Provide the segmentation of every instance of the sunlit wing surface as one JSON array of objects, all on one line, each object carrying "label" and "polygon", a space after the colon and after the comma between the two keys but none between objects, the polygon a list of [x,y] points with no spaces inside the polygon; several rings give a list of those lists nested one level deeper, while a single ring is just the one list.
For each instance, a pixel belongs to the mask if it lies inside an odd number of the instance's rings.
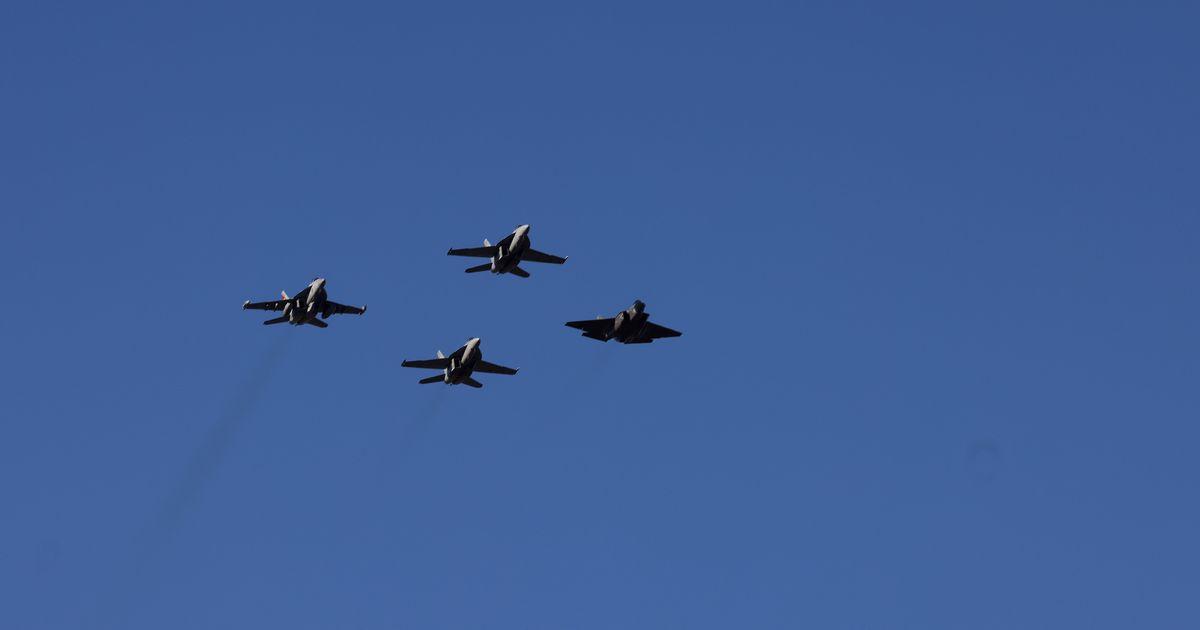
[{"label": "sunlit wing surface", "polygon": [[247,301],[243,306],[244,309],[275,311],[282,311],[289,302],[288,300],[275,300],[277,301],[255,302],[251,302]]}]

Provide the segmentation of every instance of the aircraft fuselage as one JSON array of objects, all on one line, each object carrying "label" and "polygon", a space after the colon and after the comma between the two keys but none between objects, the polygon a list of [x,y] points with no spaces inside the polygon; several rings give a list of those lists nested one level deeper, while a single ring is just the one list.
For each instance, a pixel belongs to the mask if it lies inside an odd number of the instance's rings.
[{"label": "aircraft fuselage", "polygon": [[480,346],[480,338],[471,338],[463,348],[461,357],[452,357],[449,364],[444,370],[444,382],[448,384],[459,384],[466,378],[470,377],[476,365],[483,355]]},{"label": "aircraft fuselage", "polygon": [[507,273],[519,265],[526,250],[530,247],[529,231],[530,225],[520,225],[513,233],[513,237],[507,247],[500,246],[495,256],[492,257],[492,272],[498,274]]},{"label": "aircraft fuselage", "polygon": [[640,302],[617,314],[614,319],[613,328],[607,337],[623,342],[638,337],[641,333],[648,319],[648,314],[644,312],[644,306]]},{"label": "aircraft fuselage", "polygon": [[325,279],[317,277],[307,288],[303,299],[292,298],[289,304],[285,306],[283,314],[288,318],[288,323],[297,326],[303,325],[314,319],[325,310],[327,299],[327,292],[325,288]]}]

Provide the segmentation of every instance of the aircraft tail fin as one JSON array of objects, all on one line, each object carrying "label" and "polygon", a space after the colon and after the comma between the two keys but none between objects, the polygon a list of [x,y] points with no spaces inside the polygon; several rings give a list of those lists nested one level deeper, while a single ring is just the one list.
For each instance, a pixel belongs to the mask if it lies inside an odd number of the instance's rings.
[{"label": "aircraft tail fin", "polygon": [[264,321],[263,324],[266,325],[271,325],[275,324],[284,323],[288,321],[288,317],[285,316],[280,317]]},{"label": "aircraft tail fin", "polygon": [[469,268],[464,271],[467,273],[475,273],[485,271],[489,271],[491,268],[491,262]]},{"label": "aircraft tail fin", "polygon": [[470,377],[466,377],[461,380],[462,383],[475,388],[481,388],[484,386],[479,382]]},{"label": "aircraft tail fin", "polygon": [[519,277],[526,278],[530,277],[529,273],[518,266],[511,268],[510,273]]},{"label": "aircraft tail fin", "polygon": [[443,381],[445,377],[441,374],[436,375],[425,378],[419,380],[418,383],[423,384],[429,384]]}]

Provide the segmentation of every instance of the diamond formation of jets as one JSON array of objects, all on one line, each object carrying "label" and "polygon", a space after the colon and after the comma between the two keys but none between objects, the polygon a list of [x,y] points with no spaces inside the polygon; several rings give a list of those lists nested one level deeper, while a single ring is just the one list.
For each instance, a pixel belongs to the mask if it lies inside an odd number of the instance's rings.
[{"label": "diamond formation of jets", "polygon": [[252,302],[248,300],[243,304],[243,309],[274,311],[283,311],[283,316],[264,321],[264,325],[287,323],[297,326],[308,324],[325,329],[328,325],[324,320],[335,314],[351,314],[362,315],[366,310],[366,306],[358,307],[339,304],[328,299],[325,286],[327,280],[317,277],[309,285],[289,298],[285,291],[281,293],[283,299],[263,302]]},{"label": "diamond formation of jets", "polygon": [[439,350],[435,359],[421,360],[404,360],[401,365],[405,367],[442,370],[442,374],[420,379],[418,383],[425,384],[443,382],[448,385],[463,384],[480,389],[482,384],[471,377],[474,372],[515,375],[519,370],[487,362],[482,359],[481,338],[470,338],[462,347],[445,357]]},{"label": "diamond formation of jets", "polygon": [[605,342],[613,338],[621,343],[632,344],[651,343],[654,339],[681,336],[680,332],[649,322],[649,315],[645,310],[645,303],[640,300],[635,300],[632,306],[610,318],[598,317],[596,319],[567,322],[566,326],[582,330],[582,336]]},{"label": "diamond formation of jets", "polygon": [[[283,312],[280,317],[263,321],[265,325],[289,323],[295,326],[310,325],[321,328],[327,327],[326,319],[335,314],[364,314],[367,308],[339,304],[328,299],[325,279],[318,277],[291,298],[283,291],[280,300],[257,302],[245,301],[243,309]],[[529,236],[530,225],[521,225],[494,246],[485,239],[483,247],[448,250],[448,255],[490,258],[488,263],[466,269],[467,273],[490,271],[495,274],[511,273],[526,279],[531,275],[519,266],[524,261],[557,264],[563,264],[568,259],[531,249]],[[582,336],[605,342],[613,340],[626,344],[642,344],[666,337],[679,337],[682,333],[651,322],[643,301],[635,300],[632,306],[611,317],[567,322],[566,326],[583,331]],[[476,373],[515,375],[518,370],[482,360],[481,339],[475,336],[447,357],[438,351],[435,359],[402,361],[402,367],[440,370],[441,374],[419,379],[420,384],[442,382],[449,385],[462,384],[477,388],[484,386],[472,376]]]},{"label": "diamond formation of jets", "polygon": [[565,264],[566,258],[544,253],[531,248],[529,236],[530,226],[527,224],[519,226],[509,235],[493,246],[485,238],[483,247],[450,249],[447,255],[490,258],[491,262],[466,269],[467,273],[490,271],[495,274],[511,273],[522,278],[528,278],[530,274],[519,266],[522,261],[556,264]]}]

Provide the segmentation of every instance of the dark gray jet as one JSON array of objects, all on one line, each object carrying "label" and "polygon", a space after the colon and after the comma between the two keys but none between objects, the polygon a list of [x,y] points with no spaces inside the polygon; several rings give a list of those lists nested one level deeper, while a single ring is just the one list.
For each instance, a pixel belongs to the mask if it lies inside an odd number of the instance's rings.
[{"label": "dark gray jet", "polygon": [[443,382],[449,385],[464,384],[480,389],[482,384],[471,377],[473,372],[515,375],[519,370],[483,361],[480,347],[481,338],[471,338],[463,346],[447,357],[438,351],[435,359],[423,360],[406,360],[401,363],[403,367],[443,370],[442,374],[421,379],[418,383],[425,384]]},{"label": "dark gray jet", "polygon": [[645,312],[645,303],[636,299],[632,306],[611,318],[598,317],[592,320],[566,322],[566,326],[584,331],[582,336],[605,342],[611,339],[627,344],[651,343],[655,338],[679,337],[682,333],[647,321],[650,315]]},{"label": "dark gray jet", "polygon": [[283,311],[283,316],[265,321],[265,325],[277,324],[286,322],[296,326],[308,324],[322,328],[326,328],[328,324],[316,318],[326,319],[335,314],[354,314],[359,315],[364,314],[367,306],[359,307],[342,305],[328,300],[325,286],[326,282],[324,278],[315,278],[308,286],[289,298],[285,292],[280,292],[283,299],[265,302],[251,302],[247,300],[243,305],[243,309],[274,311]]},{"label": "dark gray jet", "polygon": [[530,274],[518,266],[523,261],[557,264],[563,264],[567,259],[531,249],[529,235],[530,225],[519,225],[512,233],[493,246],[485,238],[483,247],[455,249],[450,249],[447,255],[492,258],[489,263],[466,269],[467,273],[490,271],[495,274],[511,273],[526,279]]}]

